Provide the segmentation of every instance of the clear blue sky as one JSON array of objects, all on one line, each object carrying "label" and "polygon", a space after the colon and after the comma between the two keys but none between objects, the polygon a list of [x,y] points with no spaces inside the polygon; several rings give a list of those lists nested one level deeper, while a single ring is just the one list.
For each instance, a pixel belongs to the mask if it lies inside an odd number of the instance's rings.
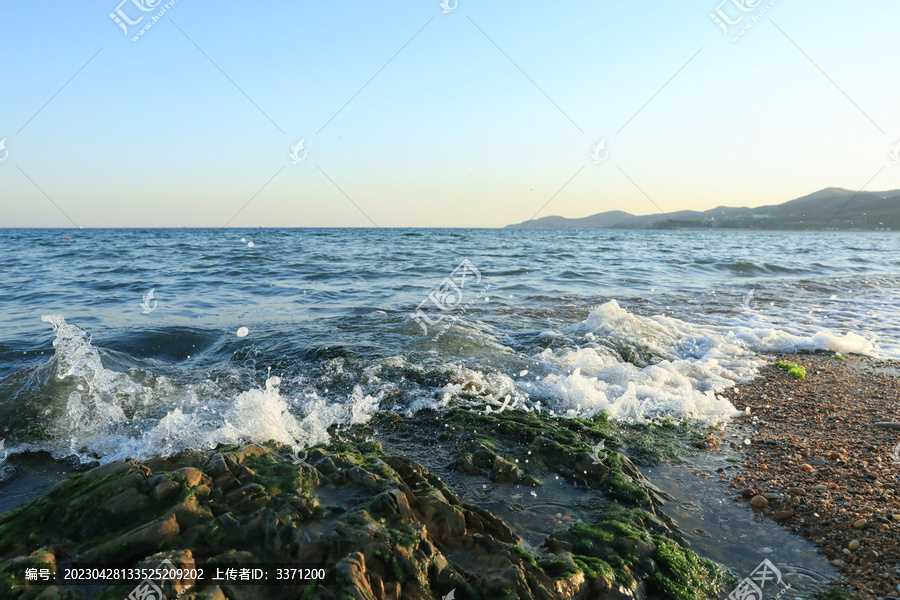
[{"label": "clear blue sky", "polygon": [[[780,202],[829,186],[883,190],[900,188],[900,167],[888,154],[900,138],[900,60],[896,31],[900,8],[895,0],[876,0],[860,6],[829,0],[813,4],[780,0],[736,43],[710,19],[718,0],[661,3],[597,0],[560,3],[459,0],[455,10],[444,14],[437,0],[410,2],[293,2],[269,3],[177,1],[136,43],[130,39],[166,2],[145,13],[129,0],[120,8],[131,20],[146,16],[125,35],[110,17],[119,0],[44,4],[21,0],[0,3],[0,33],[5,55],[0,67],[0,139],[6,138],[0,169],[0,226],[72,226],[51,200],[81,227],[221,226],[248,202],[230,226],[372,226],[340,189],[380,226],[491,227],[529,219],[556,194],[540,214],[575,217],[616,209],[642,214],[657,212],[638,186],[665,211]],[[743,13],[729,0],[720,10],[747,23],[766,3]],[[606,162],[594,165],[590,149],[603,138],[610,153]],[[303,137],[306,160],[293,165],[288,152]]]}]

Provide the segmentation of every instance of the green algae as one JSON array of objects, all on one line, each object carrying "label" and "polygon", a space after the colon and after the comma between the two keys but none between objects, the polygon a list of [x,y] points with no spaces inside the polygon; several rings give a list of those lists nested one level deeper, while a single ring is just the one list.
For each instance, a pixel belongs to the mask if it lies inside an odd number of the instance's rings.
[{"label": "green algae", "polygon": [[510,546],[509,550],[523,559],[528,564],[533,567],[537,567],[537,561],[534,556],[533,556],[525,550],[517,545],[512,545],[514,546]]},{"label": "green algae", "polygon": [[654,535],[653,539],[657,546],[657,550],[653,557],[660,570],[650,575],[648,582],[650,589],[674,600],[691,600],[713,596],[723,585],[725,576],[723,568],[711,561],[702,558],[693,552],[662,536]]},{"label": "green algae", "polygon": [[797,364],[793,363],[779,361],[775,362],[776,366],[784,370],[791,376],[795,378],[801,379],[806,378],[807,375],[805,367]]},{"label": "green algae", "polygon": [[[561,533],[573,549],[568,558],[531,554],[517,545],[505,546],[515,564],[521,559],[522,569],[557,579],[583,572],[587,578],[600,578],[628,589],[635,589],[639,576],[661,597],[683,599],[704,597],[704,590],[712,590],[721,580],[716,574],[714,562],[705,561],[668,538],[647,533],[647,525],[660,526],[662,522],[648,511],[653,505],[647,490],[634,481],[634,466],[618,452],[635,447],[628,434],[604,414],[585,419],[559,419],[515,411],[486,415],[458,409],[437,415],[424,414],[407,423],[389,421],[395,427],[419,428],[428,439],[428,428],[446,433],[457,439],[477,440],[528,473],[544,475],[564,467],[581,469],[586,464],[587,475],[610,501],[600,501],[596,523],[579,523]],[[332,455],[324,461],[311,448],[313,464],[325,475],[360,465],[377,476],[402,481],[397,472],[382,459],[386,456],[377,442],[342,440],[315,447]],[[366,552],[374,563],[382,563],[400,585],[427,588],[430,582],[424,573],[409,572],[403,553],[412,553],[421,540],[415,528],[395,520],[389,527],[380,519],[388,546]],[[305,479],[302,467],[272,451],[260,456],[245,455],[240,462],[252,470],[254,479],[273,496],[313,491],[315,481]],[[95,487],[119,478],[125,474],[79,485],[80,476],[66,486],[85,485],[74,494],[114,494],[114,490]],[[649,428],[662,433],[660,440],[680,440],[682,424],[663,422]],[[473,589],[471,597],[507,598],[515,595],[514,591],[499,587],[481,590],[481,597]],[[417,493],[429,490],[449,490],[443,482],[425,471],[424,476],[430,485],[417,488]],[[216,528],[205,546],[237,543]],[[600,466],[593,460],[595,445],[602,440],[606,446]],[[640,566],[649,555],[659,569],[647,576]],[[648,458],[666,454],[650,447]],[[188,497],[193,491],[186,488],[173,496]],[[453,509],[465,515],[468,510],[451,502]],[[228,450],[239,454],[240,447],[220,448],[216,452]],[[406,469],[384,458],[408,477]],[[4,515],[0,517],[0,537],[5,533],[2,526]],[[273,445],[276,452],[285,446]],[[0,569],[0,586],[4,576]]]},{"label": "green algae", "polygon": [[312,481],[309,476],[303,474],[293,463],[276,459],[270,454],[264,454],[260,456],[245,456],[242,463],[253,470],[259,483],[272,495],[291,494],[311,488]]},{"label": "green algae", "polygon": [[[637,510],[629,510],[611,504],[606,506],[596,523],[577,523],[564,532],[558,532],[554,537],[568,542],[572,548],[574,562],[587,577],[602,577],[630,589],[636,584],[632,574],[635,569],[642,570],[647,558],[656,566],[646,579],[649,592],[677,600],[694,600],[715,595],[724,583],[724,569],[665,536],[647,533],[641,524],[649,516]],[[554,574],[558,577],[571,575],[571,568]]]},{"label": "green algae", "polygon": [[[33,548],[44,544],[47,540],[64,538],[72,541],[81,548],[95,546],[116,537],[126,529],[131,529],[136,521],[148,522],[160,517],[172,507],[185,499],[189,490],[184,485],[173,501],[152,503],[137,515],[131,514],[116,515],[97,508],[105,501],[131,488],[139,489],[141,484],[128,476],[137,469],[131,469],[126,472],[113,474],[90,481],[82,477],[72,477],[32,502],[0,516],[0,552],[6,553],[9,549],[26,547]],[[65,518],[53,518],[54,515],[65,515]]]}]

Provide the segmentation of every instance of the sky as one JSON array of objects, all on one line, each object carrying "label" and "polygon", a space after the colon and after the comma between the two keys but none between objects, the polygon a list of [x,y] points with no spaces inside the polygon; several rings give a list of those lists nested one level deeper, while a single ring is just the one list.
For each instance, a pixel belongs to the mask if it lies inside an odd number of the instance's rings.
[{"label": "sky", "polygon": [[499,227],[544,215],[580,217],[612,209],[638,214],[779,203],[828,187],[880,191],[900,188],[900,56],[895,39],[900,7],[895,0],[875,0],[858,5],[826,0],[814,4],[777,0],[693,0],[676,3],[574,0],[564,3],[455,0],[381,3],[353,2],[207,3],[190,0],[119,0],[41,4],[22,0],[1,0],[0,33],[6,53],[0,65],[0,227]]}]

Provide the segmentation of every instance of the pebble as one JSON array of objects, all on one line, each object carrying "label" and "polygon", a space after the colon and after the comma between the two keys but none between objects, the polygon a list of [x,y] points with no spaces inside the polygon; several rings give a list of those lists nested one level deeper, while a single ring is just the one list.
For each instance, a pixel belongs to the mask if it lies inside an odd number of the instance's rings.
[{"label": "pebble", "polygon": [[797,487],[790,487],[786,490],[788,494],[798,496],[804,496],[808,493],[803,488]]},{"label": "pebble", "polygon": [[814,470],[814,468],[809,464],[803,463],[800,467],[801,470],[809,472]]},{"label": "pebble", "polygon": [[775,511],[773,516],[775,520],[782,520],[790,518],[794,516],[794,511],[789,509],[782,509]]},{"label": "pebble", "polygon": [[767,507],[769,503],[765,497],[761,495],[755,495],[751,500],[751,504],[756,507],[761,508]]},{"label": "pebble", "polygon": [[868,520],[864,519],[859,519],[853,523],[853,527],[857,529],[860,529],[866,526]]},{"label": "pebble", "polygon": [[848,548],[852,551],[853,551],[857,550],[860,546],[860,541],[855,539],[851,541],[850,541],[848,545]]}]

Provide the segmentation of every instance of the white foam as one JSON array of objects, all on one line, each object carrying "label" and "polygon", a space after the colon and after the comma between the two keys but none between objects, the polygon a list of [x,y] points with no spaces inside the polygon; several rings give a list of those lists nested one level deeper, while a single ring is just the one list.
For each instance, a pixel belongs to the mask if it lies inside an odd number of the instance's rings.
[{"label": "white foam", "polygon": [[[822,330],[806,337],[771,327],[697,325],[666,316],[644,317],[628,312],[614,300],[592,310],[584,322],[573,327],[587,343],[578,349],[546,350],[540,355],[546,369],[553,372],[537,385],[550,399],[550,406],[568,416],[590,416],[604,410],[614,419],[630,422],[642,422],[663,417],[689,418],[710,424],[724,421],[738,413],[732,404],[717,393],[755,375],[764,362],[756,356],[758,352],[795,352],[802,349],[872,354],[874,341],[851,332],[841,335]],[[639,351],[640,356],[651,357],[651,364],[644,366],[623,362],[613,349],[618,347]]]},{"label": "white foam", "polygon": [[104,368],[99,353],[92,344],[88,333],[57,315],[48,315],[42,319],[52,324],[57,336],[54,342],[57,379],[70,387],[66,403],[50,427],[55,434],[51,439],[51,450],[57,458],[73,456],[85,461],[98,459],[105,463],[120,458],[145,458],[170,455],[186,449],[212,449],[218,444],[260,443],[274,440],[297,447],[304,447],[329,440],[328,429],[333,426],[349,426],[367,422],[379,407],[381,395],[366,395],[359,385],[345,398],[331,403],[312,392],[295,399],[281,396],[279,377],[268,377],[264,389],[250,389],[229,397],[212,381],[197,385],[179,385],[159,376],[151,387],[142,386],[127,375]]},{"label": "white foam", "polygon": [[[538,337],[565,342],[569,347],[544,350],[529,356],[503,345],[497,331],[489,326],[461,324],[442,338],[448,346],[430,357],[451,380],[438,391],[426,385],[404,385],[405,398],[384,407],[411,415],[424,408],[441,410],[456,405],[499,411],[516,408],[573,417],[591,416],[605,409],[613,419],[638,423],[667,417],[692,419],[709,424],[721,423],[739,412],[718,393],[755,375],[763,362],[757,353],[820,349],[873,354],[875,341],[854,333],[786,331],[758,316],[741,314],[740,320],[722,325],[691,323],[670,317],[635,315],[612,300],[592,310],[586,319],[559,332],[545,332]],[[260,443],[273,439],[299,448],[330,440],[329,430],[367,422],[398,384],[379,380],[382,370],[414,369],[426,372],[433,368],[398,355],[365,365],[356,373],[340,357],[325,364],[314,383],[295,378],[297,392],[283,396],[279,377],[269,377],[263,388],[237,390],[213,381],[185,384],[146,372],[137,379],[105,367],[88,333],[56,315],[42,316],[55,330],[55,383],[48,397],[46,437],[18,446],[20,450],[49,450],[58,458],[72,456],[87,460],[170,455],[186,449],[212,449],[218,444]],[[328,387],[353,375],[361,383],[348,393],[329,393]],[[490,356],[490,361],[473,360],[471,365],[454,363],[453,357]]]}]

